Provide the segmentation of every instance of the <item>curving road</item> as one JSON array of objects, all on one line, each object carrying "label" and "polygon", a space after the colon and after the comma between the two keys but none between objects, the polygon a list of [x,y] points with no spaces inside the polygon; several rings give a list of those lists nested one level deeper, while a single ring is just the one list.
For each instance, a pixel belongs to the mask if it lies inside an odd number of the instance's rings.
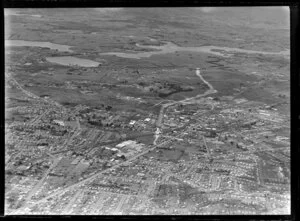
[{"label": "curving road", "polygon": [[[196,68],[196,74],[209,88],[207,91],[202,94],[199,94],[193,97],[187,98],[180,101],[173,101],[162,105],[161,109],[160,110],[158,118],[156,122],[157,129],[160,133],[160,128],[161,128],[163,123],[164,111],[166,108],[175,104],[180,104],[178,103],[186,104],[195,102],[198,99],[202,97],[206,96],[210,94],[217,93],[217,92],[209,82],[205,80],[201,74],[200,68]],[[156,137],[160,134],[157,132],[155,135],[155,143],[158,138]]]}]

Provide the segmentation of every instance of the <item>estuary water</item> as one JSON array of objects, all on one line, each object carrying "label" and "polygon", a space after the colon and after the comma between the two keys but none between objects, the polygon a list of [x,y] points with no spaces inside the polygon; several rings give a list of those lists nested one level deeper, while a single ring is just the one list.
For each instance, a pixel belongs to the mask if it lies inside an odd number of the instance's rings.
[{"label": "estuary water", "polygon": [[15,46],[20,47],[22,46],[37,47],[47,48],[60,51],[61,52],[74,52],[70,49],[72,46],[57,44],[49,42],[35,41],[14,40],[5,40],[5,46],[7,47],[11,47]]},{"label": "estuary water", "polygon": [[172,53],[183,51],[188,52],[196,52],[213,54],[219,56],[224,56],[224,57],[228,56],[227,53],[245,53],[252,54],[275,55],[289,56],[289,51],[271,52],[251,50],[244,49],[238,48],[225,47],[215,46],[210,46],[188,47],[182,47],[175,44],[171,42],[165,42],[166,44],[159,46],[144,45],[136,44],[137,47],[141,48],[150,49],[154,49],[154,51],[142,52],[133,53],[117,52],[113,52],[99,53],[102,55],[113,55],[124,58],[130,58],[137,59],[146,58],[155,55],[163,54]]},{"label": "estuary water", "polygon": [[[23,46],[34,47],[38,47],[47,48],[55,50],[62,52],[74,52],[70,49],[72,46],[57,44],[49,42],[34,41],[14,40],[5,40],[5,46],[8,47],[18,46],[19,47]],[[46,60],[49,62],[67,66],[77,66],[75,65],[82,67],[97,67],[100,63],[98,62],[86,59],[79,58],[72,56],[57,56],[53,57],[46,57]]]},{"label": "estuary water", "polygon": [[[113,52],[99,53],[99,55],[113,55],[124,58],[138,59],[152,57],[150,56],[156,55],[172,53],[183,51],[188,52],[194,52],[207,53],[219,56],[227,57],[234,53],[260,54],[265,55],[279,55],[287,57],[289,56],[289,50],[277,52],[271,52],[251,50],[246,49],[226,47],[216,46],[210,46],[188,47],[182,47],[175,44],[171,42],[163,42],[166,44],[160,46],[148,45],[141,45],[137,43],[136,46],[140,48],[151,49],[153,51],[141,52]],[[72,46],[57,44],[49,42],[34,41],[14,40],[5,40],[5,47],[18,46],[22,46],[39,47],[48,48],[62,52],[74,52],[70,49]],[[83,67],[97,67],[100,63],[91,60],[79,58],[72,56],[58,56],[56,57],[47,57],[46,60],[50,62],[68,66],[71,65],[77,65]]]}]

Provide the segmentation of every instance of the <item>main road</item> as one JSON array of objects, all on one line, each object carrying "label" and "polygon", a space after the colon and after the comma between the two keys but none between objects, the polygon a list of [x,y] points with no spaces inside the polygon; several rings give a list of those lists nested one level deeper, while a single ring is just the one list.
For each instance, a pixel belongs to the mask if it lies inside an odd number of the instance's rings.
[{"label": "main road", "polygon": [[210,88],[202,94],[198,94],[197,96],[188,98],[178,101],[173,101],[162,105],[162,106],[159,113],[158,120],[156,121],[157,131],[161,131],[158,129],[162,127],[162,126],[164,114],[164,111],[166,108],[175,104],[180,104],[178,103],[186,104],[195,102],[196,100],[200,98],[217,92],[209,82],[205,80],[201,74],[200,68],[196,68],[196,74],[200,79],[202,81]]},{"label": "main road", "polygon": [[[158,145],[153,146],[153,147],[146,150],[123,162],[122,162],[111,167],[94,174],[93,174],[89,177],[83,180],[78,182],[63,189],[59,190],[58,190],[47,196],[37,201],[33,202],[31,202],[29,207],[31,207],[37,204],[44,202],[49,199],[54,197],[65,192],[74,188],[79,187],[88,183],[89,182],[91,182],[100,175],[106,172],[114,169],[129,162],[134,160],[143,155],[153,150],[158,147],[167,143],[171,141],[169,140],[168,140]],[[26,205],[24,205],[24,207],[20,208],[18,214],[22,213],[22,211],[24,208],[25,207],[26,209]],[[15,210],[14,213],[16,212]]]}]

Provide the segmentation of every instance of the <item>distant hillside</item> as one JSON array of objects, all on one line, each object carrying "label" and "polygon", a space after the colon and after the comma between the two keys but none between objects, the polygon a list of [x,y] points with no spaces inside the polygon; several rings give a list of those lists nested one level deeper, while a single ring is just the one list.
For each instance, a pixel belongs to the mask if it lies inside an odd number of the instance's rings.
[{"label": "distant hillside", "polygon": [[[117,44],[121,41],[127,41],[121,36],[151,37],[158,40],[171,41],[179,45],[186,46],[214,45],[219,46],[236,47],[257,50],[276,51],[285,50],[290,47],[289,40],[289,12],[288,8],[278,7],[230,7],[196,8],[112,8],[79,8],[70,10],[65,8],[49,9],[5,9],[6,14],[29,15],[27,16],[11,16],[10,21],[6,20],[7,28],[6,26],[5,38],[32,39],[48,39],[54,41],[48,37],[56,30],[80,30],[87,34],[98,32],[97,42],[100,38],[112,45]],[[68,39],[70,35],[65,35],[60,37],[60,42],[74,42],[74,39]],[[85,38],[90,39],[87,47],[95,48],[91,43],[96,35],[86,35]],[[121,38],[117,41],[109,36],[112,35]],[[86,43],[77,41],[76,45],[83,45]],[[8,22],[15,23],[8,29]],[[35,15],[42,16],[39,18],[30,16]]]}]

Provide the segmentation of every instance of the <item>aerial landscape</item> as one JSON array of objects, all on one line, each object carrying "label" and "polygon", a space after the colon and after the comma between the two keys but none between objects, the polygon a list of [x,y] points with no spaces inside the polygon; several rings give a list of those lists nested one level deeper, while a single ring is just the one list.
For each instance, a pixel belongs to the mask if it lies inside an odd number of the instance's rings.
[{"label": "aerial landscape", "polygon": [[289,9],[285,7],[188,7],[180,8],[18,8],[4,10],[5,36],[5,215],[249,215],[287,215],[291,214],[290,171],[290,38]]}]

